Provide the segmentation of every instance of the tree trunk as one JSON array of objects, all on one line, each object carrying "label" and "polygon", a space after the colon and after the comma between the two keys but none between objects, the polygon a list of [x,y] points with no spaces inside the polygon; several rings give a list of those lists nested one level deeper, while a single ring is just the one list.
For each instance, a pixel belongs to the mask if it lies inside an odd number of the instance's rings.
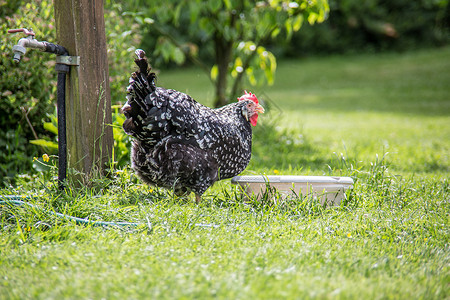
[{"label": "tree trunk", "polygon": [[54,0],[55,18],[58,43],[66,48],[71,56],[80,56],[80,65],[71,68],[66,85],[66,119],[69,168],[75,169],[86,176],[74,177],[68,179],[85,181],[90,179],[97,171],[102,172],[111,158],[113,143],[112,129],[110,125],[112,121],[106,41],[104,20],[103,1],[79,0]]},{"label": "tree trunk", "polygon": [[218,67],[218,75],[216,81],[216,95],[214,105],[216,107],[220,107],[225,105],[228,103],[226,95],[227,84],[228,68],[230,63],[232,51],[233,41],[226,41],[220,34],[216,34],[214,38],[215,52],[216,56],[216,60]]}]

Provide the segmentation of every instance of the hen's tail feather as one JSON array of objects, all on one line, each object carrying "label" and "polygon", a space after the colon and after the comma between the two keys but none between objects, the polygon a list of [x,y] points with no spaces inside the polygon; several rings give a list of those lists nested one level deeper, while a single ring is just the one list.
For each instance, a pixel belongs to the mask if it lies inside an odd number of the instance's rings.
[{"label": "hen's tail feather", "polygon": [[125,132],[126,132],[140,139],[145,139],[149,143],[156,138],[159,133],[156,127],[164,126],[166,122],[154,116],[155,110],[157,111],[154,101],[150,95],[156,91],[156,77],[155,73],[151,72],[151,67],[147,59],[143,50],[139,49],[135,51],[136,57],[135,62],[138,67],[138,70],[132,73],[129,81],[129,85],[127,89],[127,102],[125,106],[124,112],[127,118],[123,125]]},{"label": "hen's tail feather", "polygon": [[132,117],[138,114],[144,119],[145,115],[150,108],[146,101],[146,97],[150,94],[156,90],[156,77],[155,73],[151,72],[151,66],[150,66],[143,50],[139,49],[135,51],[136,59],[135,57],[135,62],[140,69],[132,73],[129,81],[129,85],[127,89],[128,95],[127,97],[128,103],[133,109],[128,113]]},{"label": "hen's tail feather", "polygon": [[144,51],[138,48],[135,52],[136,57],[135,62],[139,68],[139,72],[136,72],[137,78],[138,79],[140,83],[149,88],[149,89],[152,93],[156,88],[156,77],[155,73],[151,72],[150,72],[152,68],[151,68],[150,64],[149,64]]}]

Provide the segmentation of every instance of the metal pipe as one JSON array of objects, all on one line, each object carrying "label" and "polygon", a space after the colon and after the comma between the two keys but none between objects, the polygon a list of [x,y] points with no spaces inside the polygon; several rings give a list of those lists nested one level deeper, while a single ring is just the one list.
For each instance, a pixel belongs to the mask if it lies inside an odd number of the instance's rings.
[{"label": "metal pipe", "polygon": [[66,178],[67,162],[67,146],[66,133],[65,94],[66,72],[58,72],[57,85],[57,107],[58,129],[58,158],[59,163],[58,170],[58,180],[59,188],[63,191]]},{"label": "metal pipe", "polygon": [[[60,189],[64,189],[64,184],[66,179],[67,161],[67,150],[66,127],[65,100],[65,96],[66,76],[69,72],[70,67],[65,63],[58,60],[57,61],[56,69],[58,73],[57,86],[57,107],[58,129],[58,156],[59,160],[58,175],[58,183]],[[68,56],[69,54],[67,50],[62,46],[44,41],[38,41],[33,37],[35,36],[34,31],[23,28],[21,29],[16,29],[8,30],[8,33],[13,33],[22,32],[28,36],[25,38],[21,38],[16,45],[13,46],[14,57],[13,60],[18,63],[23,55],[26,53],[26,48],[32,48],[41,50],[41,51],[53,53],[59,56]]]}]

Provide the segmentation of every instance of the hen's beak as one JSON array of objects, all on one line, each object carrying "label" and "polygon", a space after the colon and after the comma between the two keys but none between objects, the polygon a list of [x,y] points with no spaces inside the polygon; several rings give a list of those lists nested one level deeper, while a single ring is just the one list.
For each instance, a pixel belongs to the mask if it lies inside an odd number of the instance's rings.
[{"label": "hen's beak", "polygon": [[261,105],[257,104],[256,107],[255,111],[258,113],[264,113],[265,111],[263,107]]}]

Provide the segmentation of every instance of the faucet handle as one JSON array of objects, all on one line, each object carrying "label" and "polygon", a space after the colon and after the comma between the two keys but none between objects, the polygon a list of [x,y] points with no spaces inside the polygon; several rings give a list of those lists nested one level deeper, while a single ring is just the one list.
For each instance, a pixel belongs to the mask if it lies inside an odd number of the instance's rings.
[{"label": "faucet handle", "polygon": [[32,36],[33,36],[34,38],[35,34],[32,29],[21,28],[19,29],[11,29],[6,32],[11,33],[23,32],[25,35]]}]

